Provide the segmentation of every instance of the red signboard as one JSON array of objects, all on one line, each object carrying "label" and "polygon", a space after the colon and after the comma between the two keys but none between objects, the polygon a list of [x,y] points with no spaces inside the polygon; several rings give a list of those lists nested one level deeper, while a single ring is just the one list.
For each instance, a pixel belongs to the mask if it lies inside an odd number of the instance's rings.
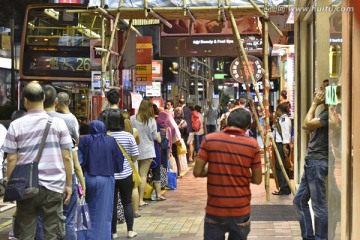
[{"label": "red signboard", "polygon": [[138,81],[152,81],[152,37],[150,36],[146,36],[142,37],[137,37],[136,40],[136,71],[135,73],[137,82]]}]

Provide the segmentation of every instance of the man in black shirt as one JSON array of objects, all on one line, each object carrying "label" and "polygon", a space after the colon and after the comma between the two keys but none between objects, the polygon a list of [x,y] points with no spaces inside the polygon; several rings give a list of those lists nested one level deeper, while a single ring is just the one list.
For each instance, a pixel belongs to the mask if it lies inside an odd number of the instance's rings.
[{"label": "man in black shirt", "polygon": [[[328,174],[328,151],[329,146],[328,139],[328,120],[329,112],[327,107],[325,104],[325,109],[315,118],[315,114],[316,109],[325,102],[325,95],[323,91],[317,92],[315,97],[303,123],[303,129],[311,133],[306,156],[305,161],[304,171],[298,191],[293,201],[297,217],[300,223],[301,231],[303,239],[328,239],[328,212],[326,198],[326,184],[325,180]],[[308,203],[311,198],[312,208],[314,212],[315,224],[315,231],[313,228],[311,216]]]}]

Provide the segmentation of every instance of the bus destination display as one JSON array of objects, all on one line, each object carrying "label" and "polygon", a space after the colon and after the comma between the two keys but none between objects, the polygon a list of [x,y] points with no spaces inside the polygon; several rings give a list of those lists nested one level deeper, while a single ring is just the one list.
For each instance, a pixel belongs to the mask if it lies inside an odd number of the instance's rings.
[{"label": "bus destination display", "polygon": [[91,71],[90,58],[84,57],[66,57],[44,56],[40,56],[38,57],[34,57],[28,61],[28,66],[24,68],[24,72],[28,75],[37,76],[45,76],[45,75],[57,77],[91,77]]}]

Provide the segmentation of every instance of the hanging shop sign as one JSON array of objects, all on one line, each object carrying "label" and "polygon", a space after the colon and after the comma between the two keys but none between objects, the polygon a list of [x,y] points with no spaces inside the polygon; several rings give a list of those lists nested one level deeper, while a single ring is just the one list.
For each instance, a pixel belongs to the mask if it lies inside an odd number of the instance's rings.
[{"label": "hanging shop sign", "polygon": [[[237,56],[237,49],[238,45],[232,36],[224,35],[216,35],[214,36],[205,35],[201,36],[194,36],[182,37],[178,36],[172,37],[164,36],[160,38],[160,56],[163,57],[220,57],[222,56],[227,57],[233,57]],[[242,41],[244,48],[246,52],[252,55],[262,55],[262,38],[261,34],[253,34],[249,35],[245,34],[242,37]]]},{"label": "hanging shop sign", "polygon": [[[256,81],[260,80],[262,77],[262,64],[261,60],[254,56],[248,56],[248,59],[250,67],[250,72],[251,70]],[[237,57],[231,64],[230,69],[230,73],[233,78],[237,81],[243,83],[245,82],[243,78],[243,73],[242,75],[240,64],[240,62]],[[247,67],[244,59],[242,57],[242,61],[244,72],[245,70],[246,81],[251,84],[251,80],[250,73]]]},{"label": "hanging shop sign", "polygon": [[163,60],[152,60],[152,80],[157,81],[162,81],[163,79],[162,74],[163,76]]},{"label": "hanging shop sign", "polygon": [[161,96],[161,83],[159,82],[153,82],[152,85],[146,86],[146,96],[148,97]]},{"label": "hanging shop sign", "polygon": [[136,40],[136,66],[135,70],[136,80],[139,81],[152,81],[152,37],[150,36],[146,36],[142,37],[137,37]]}]

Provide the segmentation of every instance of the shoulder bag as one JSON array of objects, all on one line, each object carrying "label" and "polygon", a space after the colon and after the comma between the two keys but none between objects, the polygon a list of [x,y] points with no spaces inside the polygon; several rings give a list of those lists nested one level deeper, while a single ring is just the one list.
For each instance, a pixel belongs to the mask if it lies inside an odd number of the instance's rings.
[{"label": "shoulder bag", "polygon": [[35,196],[39,193],[39,185],[38,166],[45,144],[46,139],[48,135],[49,130],[52,123],[52,117],[49,117],[40,144],[38,152],[34,161],[30,163],[24,164],[20,164],[16,165],[11,175],[6,187],[3,202],[23,200],[31,198]]},{"label": "shoulder bag", "polygon": [[133,176],[134,188],[139,186],[140,184],[141,186],[141,178],[135,165],[132,161],[130,157],[127,153],[125,149],[117,142],[118,145],[123,154],[127,160],[130,164],[133,172]]}]

